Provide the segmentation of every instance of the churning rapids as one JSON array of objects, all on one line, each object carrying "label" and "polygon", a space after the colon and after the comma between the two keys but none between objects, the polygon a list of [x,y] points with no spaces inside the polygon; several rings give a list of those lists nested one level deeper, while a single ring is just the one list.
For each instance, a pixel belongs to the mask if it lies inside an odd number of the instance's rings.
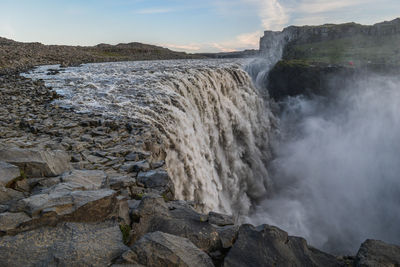
[{"label": "churning rapids", "polygon": [[[97,112],[114,117],[123,116],[148,123],[158,130],[165,142],[167,169],[174,183],[177,198],[194,201],[202,211],[211,210],[234,214],[240,220],[257,224],[266,223],[277,225],[292,234],[303,236],[314,246],[338,253],[354,253],[359,244],[367,238],[373,238],[395,243],[399,243],[400,231],[400,132],[399,78],[369,76],[353,83],[330,99],[319,97],[306,98],[302,97],[290,98],[280,103],[282,112],[274,115],[269,107],[277,105],[254,86],[251,78],[244,69],[253,75],[257,73],[246,60],[180,60],[89,64],[60,70],[57,75],[48,75],[48,69],[60,68],[56,66],[42,66],[25,75],[34,79],[43,79],[45,83],[64,96],[57,104],[63,106],[72,107],[78,112]],[[258,83],[260,78],[252,77]]]}]

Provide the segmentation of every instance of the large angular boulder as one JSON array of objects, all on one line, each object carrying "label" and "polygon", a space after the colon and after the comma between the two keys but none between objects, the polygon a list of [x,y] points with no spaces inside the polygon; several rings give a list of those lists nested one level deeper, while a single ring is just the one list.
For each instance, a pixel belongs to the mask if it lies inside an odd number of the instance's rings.
[{"label": "large angular boulder", "polygon": [[178,236],[187,238],[200,249],[207,252],[217,250],[221,247],[221,243],[217,229],[207,221],[207,216],[198,213],[185,202],[175,201],[166,203],[162,197],[156,196],[145,196],[142,200],[138,207],[134,213],[133,216],[137,222],[132,225],[133,233],[133,237],[131,240],[131,245],[147,233],[158,231]]},{"label": "large angular boulder", "polygon": [[66,172],[61,175],[61,181],[64,182],[68,182],[78,184],[80,185],[87,190],[95,190],[99,189],[105,185],[107,180],[107,175],[104,171],[96,170],[73,170]]},{"label": "large angular boulder", "polygon": [[166,196],[168,196],[169,199],[173,199],[174,195],[174,187],[173,183],[168,174],[167,171],[163,170],[150,170],[152,171],[144,172],[140,172],[137,177],[137,182],[143,184],[145,188],[150,188],[158,191],[162,194]]},{"label": "large angular boulder", "polygon": [[356,266],[369,267],[387,267],[400,266],[400,246],[393,245],[384,243],[383,241],[367,239],[361,246],[357,254],[356,261]]},{"label": "large angular boulder", "polygon": [[149,233],[143,236],[140,240],[136,242],[131,251],[126,252],[123,256],[123,259],[128,263],[138,263],[147,266],[152,266],[156,267],[161,266],[171,266],[169,267],[178,266],[183,267],[200,266],[198,267],[207,266],[211,267],[214,266],[212,261],[208,255],[198,248],[186,238],[180,237],[157,231],[158,232]]},{"label": "large angular boulder", "polygon": [[7,186],[9,186],[13,181],[19,177],[20,177],[20,171],[18,167],[8,163],[0,161],[0,185]]},{"label": "large angular boulder", "polygon": [[15,229],[23,223],[30,221],[32,219],[28,215],[22,212],[13,213],[7,212],[3,212],[5,213],[0,213],[0,232],[6,233],[11,230]]},{"label": "large angular boulder", "polygon": [[128,249],[122,242],[122,234],[117,224],[113,222],[105,222],[92,224],[80,223],[64,223],[60,224],[56,227],[45,227],[11,236],[5,236],[0,239],[0,266],[109,266],[114,259],[118,257]]},{"label": "large angular boulder", "polygon": [[11,202],[16,201],[23,198],[24,196],[24,194],[11,188],[4,187],[4,186],[0,184],[0,205],[5,204],[7,204]]},{"label": "large angular boulder", "polygon": [[99,190],[87,191],[76,190],[78,191],[53,191],[49,193],[37,194],[27,198],[19,200],[11,209],[13,211],[22,211],[27,213],[34,218],[38,218],[46,214],[48,216],[64,216],[73,217],[78,220],[91,221],[105,217],[112,211],[116,201],[116,193],[114,190],[104,189]]},{"label": "large angular boulder", "polygon": [[0,160],[17,166],[22,170],[27,177],[51,177],[59,175],[66,171],[71,170],[70,160],[70,156],[66,153],[60,150],[50,151],[29,149],[11,148],[4,148],[0,150]]},{"label": "large angular boulder", "polygon": [[306,240],[302,238],[289,236],[287,233],[274,226],[263,225],[256,227],[246,224],[239,228],[238,236],[236,241],[225,258],[224,263],[224,267],[243,266],[253,267],[270,266],[338,266],[339,264],[336,258],[333,256],[307,246]]}]

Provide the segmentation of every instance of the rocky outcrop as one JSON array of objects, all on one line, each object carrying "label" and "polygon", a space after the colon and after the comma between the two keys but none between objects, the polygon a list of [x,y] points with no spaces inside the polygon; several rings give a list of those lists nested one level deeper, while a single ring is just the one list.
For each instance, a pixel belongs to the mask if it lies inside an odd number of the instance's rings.
[{"label": "rocky outcrop", "polygon": [[275,100],[279,101],[289,96],[295,96],[302,95],[307,97],[314,96],[327,96],[336,95],[338,91],[350,88],[351,89],[356,81],[370,75],[380,74],[387,75],[391,74],[396,75],[400,74],[400,66],[376,64],[370,64],[363,66],[357,66],[321,63],[313,62],[313,63],[300,60],[281,60],[271,69],[265,82],[266,87],[270,97]]},{"label": "rocky outcrop", "polygon": [[357,254],[356,261],[356,266],[369,267],[376,267],[378,266],[383,267],[400,266],[400,247],[398,246],[387,244],[381,241],[368,239],[361,246]]},{"label": "rocky outcrop", "polygon": [[4,149],[0,149],[0,161],[2,161],[19,166],[24,173],[27,177],[50,177],[59,175],[62,173],[71,169],[70,163],[70,159],[69,155],[62,151],[46,151],[31,150],[16,148],[8,148]]},{"label": "rocky outcrop", "polygon": [[217,250],[220,246],[220,242],[217,228],[208,223],[208,216],[197,213],[191,206],[184,202],[175,201],[166,203],[162,197],[156,196],[145,196],[142,200],[137,209],[132,210],[132,216],[136,222],[132,225],[132,230],[133,228],[131,243],[132,244],[147,233],[152,232],[159,231],[187,238],[202,250],[209,252]]},{"label": "rocky outcrop", "polygon": [[154,232],[145,235],[134,244],[131,251],[125,252],[122,257],[126,263],[131,263],[129,264],[138,263],[148,267],[166,266],[188,266],[186,267],[195,266],[207,266],[212,267],[214,264],[208,255],[191,243],[188,239],[176,236],[161,232]]},{"label": "rocky outcrop", "polygon": [[319,26],[292,26],[285,28],[282,32],[266,31],[265,30],[264,35],[260,40],[260,53],[266,53],[269,48],[276,47],[271,44],[277,40],[284,39],[286,44],[302,44],[322,42],[350,37],[357,35],[373,36],[375,37],[400,34],[400,18],[391,21],[387,21],[370,26],[367,26],[354,23],[349,23],[334,25],[336,24],[327,24]]},{"label": "rocky outcrop", "polygon": [[21,175],[18,167],[5,162],[0,161],[0,185],[4,186],[8,186],[9,185],[17,179]]},{"label": "rocky outcrop", "polygon": [[232,266],[247,266],[251,267],[262,266],[338,266],[339,262],[334,256],[324,253],[316,249],[309,247],[303,238],[290,236],[285,232],[276,227],[266,225],[262,225],[258,227],[254,227],[250,225],[242,225],[239,230],[237,239],[225,259],[224,264],[225,267]]},{"label": "rocky outcrop", "polygon": [[157,46],[144,44],[135,42],[115,45],[101,44],[90,47],[74,46],[52,45],[44,45],[40,43],[22,43],[0,37],[0,74],[5,73],[11,73],[18,71],[25,70],[36,65],[46,65],[61,64],[66,66],[92,62],[129,61],[136,60],[176,59],[195,58],[204,58],[200,55],[187,54],[183,52],[177,52]]},{"label": "rocky outcrop", "polygon": [[0,266],[107,266],[111,264],[113,260],[129,249],[122,242],[122,235],[117,223],[110,221],[106,222],[89,224],[85,223],[64,223],[60,224],[56,227],[44,227],[34,231],[23,232],[14,236],[7,236],[0,238]]},{"label": "rocky outcrop", "polygon": [[312,64],[295,60],[293,61],[280,61],[272,68],[268,76],[267,89],[270,97],[278,101],[290,96],[305,95],[303,96],[322,95],[328,96],[332,92],[336,92],[338,88],[344,88],[346,84],[355,79],[358,72],[354,68],[335,65],[323,64]]}]

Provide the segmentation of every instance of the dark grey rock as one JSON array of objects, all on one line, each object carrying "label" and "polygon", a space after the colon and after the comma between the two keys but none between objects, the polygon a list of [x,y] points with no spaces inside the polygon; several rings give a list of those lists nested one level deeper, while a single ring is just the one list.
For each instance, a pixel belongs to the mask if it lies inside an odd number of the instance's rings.
[{"label": "dark grey rock", "polygon": [[137,151],[135,152],[131,152],[125,156],[125,160],[128,161],[136,161],[145,159],[149,157],[150,157],[151,154],[148,152],[143,152]]},{"label": "dark grey rock", "polygon": [[0,205],[0,213],[6,212],[9,208],[9,206],[7,205]]},{"label": "dark grey rock", "polygon": [[16,229],[19,226],[23,223],[30,221],[32,219],[28,215],[22,212],[15,213],[7,212],[3,212],[5,213],[0,213],[0,232],[5,232]]},{"label": "dark grey rock", "polygon": [[23,193],[10,188],[7,188],[1,185],[0,186],[0,204],[7,204],[11,202],[16,201],[25,197]]},{"label": "dark grey rock", "polygon": [[333,256],[309,247],[304,239],[299,237],[291,237],[285,232],[274,226],[263,225],[256,227],[249,225],[242,225],[239,229],[238,236],[236,241],[225,258],[224,263],[224,267],[237,266],[252,266],[256,267],[265,266],[339,266],[338,260]]},{"label": "dark grey rock", "polygon": [[63,223],[55,227],[44,227],[31,231],[20,233],[14,236],[7,236],[0,238],[0,266],[109,266],[113,260],[129,249],[122,243],[122,235],[118,225],[113,222],[104,222],[102,223],[87,224],[81,223]]},{"label": "dark grey rock", "polygon": [[128,176],[115,176],[109,178],[109,185],[111,189],[118,190],[124,188],[125,188],[136,185],[136,180],[134,177]]},{"label": "dark grey rock", "polygon": [[356,266],[369,267],[387,267],[400,266],[400,246],[393,245],[384,243],[383,241],[367,239],[361,246],[357,254],[356,261]]},{"label": "dark grey rock", "polygon": [[209,212],[208,217],[209,222],[211,223],[219,226],[234,225],[234,220],[233,216],[227,215],[222,214],[214,212]]},{"label": "dark grey rock", "polygon": [[203,216],[197,213],[188,205],[180,204],[179,202],[175,202],[173,207],[167,205],[162,197],[152,196],[145,196],[142,200],[133,216],[136,222],[132,226],[134,237],[131,244],[147,233],[158,231],[178,236],[187,238],[200,249],[207,252],[216,250],[221,248],[221,242],[216,228],[207,222],[207,216]]},{"label": "dark grey rock", "polygon": [[147,266],[185,266],[189,267],[194,266],[214,266],[209,256],[198,248],[191,242],[188,239],[157,231],[158,232],[149,233],[143,236],[140,240],[136,242],[132,248],[132,251],[125,253],[124,258],[134,263],[138,263]]},{"label": "dark grey rock", "polygon": [[20,200],[10,207],[10,211],[22,211],[27,213],[34,218],[58,217],[63,216],[76,221],[95,221],[106,217],[114,210],[116,203],[116,191],[104,189],[92,191],[71,191],[66,189],[62,190],[59,190],[53,190],[48,193],[43,193],[31,196]]},{"label": "dark grey rock", "polygon": [[217,231],[221,240],[222,248],[226,249],[232,247],[232,246],[235,242],[237,238],[237,234],[239,229],[239,226],[227,226],[225,227],[217,228]]},{"label": "dark grey rock", "polygon": [[9,186],[16,178],[20,177],[20,171],[18,167],[8,163],[0,161],[0,184],[4,186]]},{"label": "dark grey rock", "polygon": [[137,181],[142,184],[145,186],[143,187],[150,188],[160,190],[160,193],[165,194],[168,192],[171,194],[170,199],[172,199],[174,194],[174,187],[173,183],[168,174],[165,170],[153,170],[151,171],[145,172],[141,172],[138,174]]},{"label": "dark grey rock", "polygon": [[151,163],[151,167],[152,169],[156,169],[161,167],[165,165],[165,161],[163,160],[155,162],[153,162]]},{"label": "dark grey rock", "polygon": [[105,185],[107,180],[107,176],[105,172],[104,171],[96,170],[71,170],[61,175],[61,181],[64,182],[68,182],[75,183],[80,185],[87,190],[95,190],[99,189]]},{"label": "dark grey rock", "polygon": [[4,149],[0,149],[0,160],[17,166],[23,171],[27,177],[50,177],[57,176],[71,169],[70,160],[70,156],[66,153],[62,151],[57,150],[53,151],[49,151],[28,149],[12,148],[8,148]]}]

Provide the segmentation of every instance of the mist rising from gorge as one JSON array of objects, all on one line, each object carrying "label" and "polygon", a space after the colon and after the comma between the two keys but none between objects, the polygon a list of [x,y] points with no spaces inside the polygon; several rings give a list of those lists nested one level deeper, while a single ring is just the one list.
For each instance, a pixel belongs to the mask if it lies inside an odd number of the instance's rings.
[{"label": "mist rising from gorge", "polygon": [[331,92],[325,96],[315,96],[306,98],[301,96],[288,98],[281,103],[280,126],[280,133],[274,145],[275,157],[269,167],[272,179],[268,197],[256,207],[250,221],[256,224],[266,223],[278,226],[292,234],[304,237],[312,245],[337,254],[353,254],[366,238],[378,239],[397,244],[400,233],[400,83],[400,78],[394,76],[364,75],[348,83],[345,87],[337,88],[333,87]]}]

